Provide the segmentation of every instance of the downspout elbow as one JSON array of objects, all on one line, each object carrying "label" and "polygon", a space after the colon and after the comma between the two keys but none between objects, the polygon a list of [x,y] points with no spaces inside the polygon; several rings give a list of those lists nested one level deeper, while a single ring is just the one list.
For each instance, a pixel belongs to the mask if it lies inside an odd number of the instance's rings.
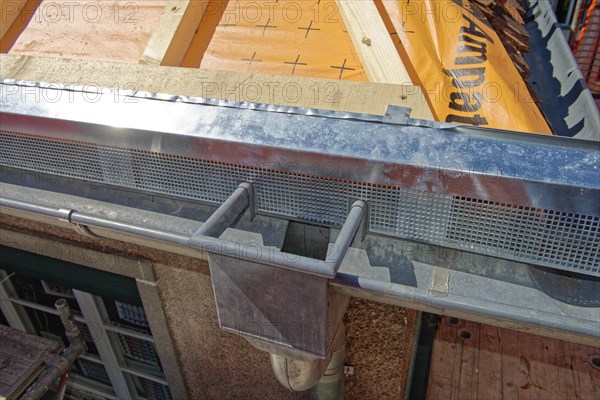
[{"label": "downspout elbow", "polygon": [[[343,322],[338,328],[328,355],[327,359],[316,359],[309,361],[298,360],[280,355],[270,353],[271,366],[276,377],[283,386],[292,391],[305,391],[314,388],[318,388],[320,383],[323,379],[329,383],[325,386],[331,386],[332,381],[335,381],[334,386],[339,386],[343,388],[344,375],[336,373],[329,376],[324,376],[331,366],[331,362],[336,364],[333,369],[338,370],[341,362],[343,372],[345,341],[345,327]],[[311,393],[311,398],[320,399],[330,398],[317,395],[323,390],[317,390],[313,389]]]}]

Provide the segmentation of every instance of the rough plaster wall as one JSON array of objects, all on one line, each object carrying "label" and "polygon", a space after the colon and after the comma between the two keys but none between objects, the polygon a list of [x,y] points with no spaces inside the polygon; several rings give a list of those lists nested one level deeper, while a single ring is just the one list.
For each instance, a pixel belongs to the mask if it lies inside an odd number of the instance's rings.
[{"label": "rough plaster wall", "polygon": [[[25,232],[106,252],[132,257],[137,257],[156,263],[156,274],[165,312],[184,377],[191,399],[306,399],[308,395],[287,392],[276,380],[271,370],[267,355],[256,350],[242,338],[219,330],[208,268],[205,261],[107,239],[97,240],[82,236],[73,231],[0,214],[0,227]],[[345,395],[347,400],[378,399],[401,399],[404,392],[405,377],[409,368],[416,318],[416,311],[352,298],[344,319],[347,325],[347,340],[346,363],[354,367],[354,375],[346,378]]]},{"label": "rough plaster wall", "polygon": [[233,334],[223,332],[219,329],[210,277],[202,274],[158,265],[155,270],[166,316],[172,328],[172,336],[179,353],[184,375],[188,383],[191,399],[303,399],[308,397],[304,394],[289,392],[280,385],[272,373],[267,353],[257,350],[245,340]]},{"label": "rough plaster wall", "polygon": [[415,339],[415,329],[417,321],[417,311],[405,309],[399,307],[353,298],[350,302],[344,319],[346,324],[346,365],[353,366],[354,374],[346,378],[345,389],[345,400],[375,399],[379,400],[394,399],[402,399],[407,391],[406,378],[409,372],[411,355]]}]

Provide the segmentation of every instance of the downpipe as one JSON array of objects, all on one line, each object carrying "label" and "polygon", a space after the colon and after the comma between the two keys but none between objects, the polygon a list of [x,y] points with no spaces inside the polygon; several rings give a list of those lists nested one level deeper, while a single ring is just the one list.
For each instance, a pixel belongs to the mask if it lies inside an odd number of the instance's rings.
[{"label": "downpipe", "polygon": [[309,397],[310,400],[342,400],[344,396],[345,370],[344,372],[345,360],[345,340],[338,349],[334,351],[333,355],[329,364],[323,375],[316,385],[311,389]]},{"label": "downpipe", "polygon": [[335,335],[328,357],[324,359],[317,359],[310,361],[305,361],[289,358],[271,353],[270,356],[271,365],[274,373],[279,382],[290,391],[303,391],[310,390],[309,397],[312,400],[339,400],[343,399],[344,382],[345,338],[345,325],[341,322]]}]

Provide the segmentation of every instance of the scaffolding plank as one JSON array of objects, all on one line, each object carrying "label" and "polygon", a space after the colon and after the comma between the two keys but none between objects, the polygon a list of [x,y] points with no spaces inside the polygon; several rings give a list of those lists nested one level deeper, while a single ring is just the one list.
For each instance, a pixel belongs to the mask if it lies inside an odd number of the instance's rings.
[{"label": "scaffolding plank", "polygon": [[498,328],[454,318],[443,317],[440,322],[434,343],[427,395],[428,399],[446,398],[451,399],[502,399],[525,398],[529,399],[568,398],[592,399],[600,396],[600,369],[592,364],[594,357],[600,364],[600,348],[567,342],[503,328]]},{"label": "scaffolding plank", "polygon": [[44,361],[51,353],[56,353],[60,350],[60,346],[57,342],[25,333],[0,324],[0,396],[9,399],[17,398],[37,377],[44,369]]},{"label": "scaffolding plank", "polygon": [[499,328],[488,325],[481,325],[481,329],[479,335],[479,350],[480,355],[477,360],[478,377],[476,389],[481,398],[490,399],[497,398],[502,389],[501,385],[500,374],[498,369],[502,362],[501,350],[501,344],[499,336]]}]

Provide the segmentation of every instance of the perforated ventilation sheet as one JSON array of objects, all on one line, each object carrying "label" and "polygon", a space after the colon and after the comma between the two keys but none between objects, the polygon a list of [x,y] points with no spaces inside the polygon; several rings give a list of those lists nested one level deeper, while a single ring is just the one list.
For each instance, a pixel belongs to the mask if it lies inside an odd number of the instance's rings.
[{"label": "perforated ventilation sheet", "polygon": [[379,186],[301,174],[204,161],[197,159],[130,149],[101,146],[91,143],[66,141],[0,131],[0,163],[9,166],[218,204],[226,200],[241,181],[250,181],[255,183],[257,208],[260,212],[332,226],[342,226],[352,200],[363,199],[370,203],[370,231],[518,261],[550,266],[570,271],[597,274],[599,270],[600,217],[561,212],[399,188]]}]

